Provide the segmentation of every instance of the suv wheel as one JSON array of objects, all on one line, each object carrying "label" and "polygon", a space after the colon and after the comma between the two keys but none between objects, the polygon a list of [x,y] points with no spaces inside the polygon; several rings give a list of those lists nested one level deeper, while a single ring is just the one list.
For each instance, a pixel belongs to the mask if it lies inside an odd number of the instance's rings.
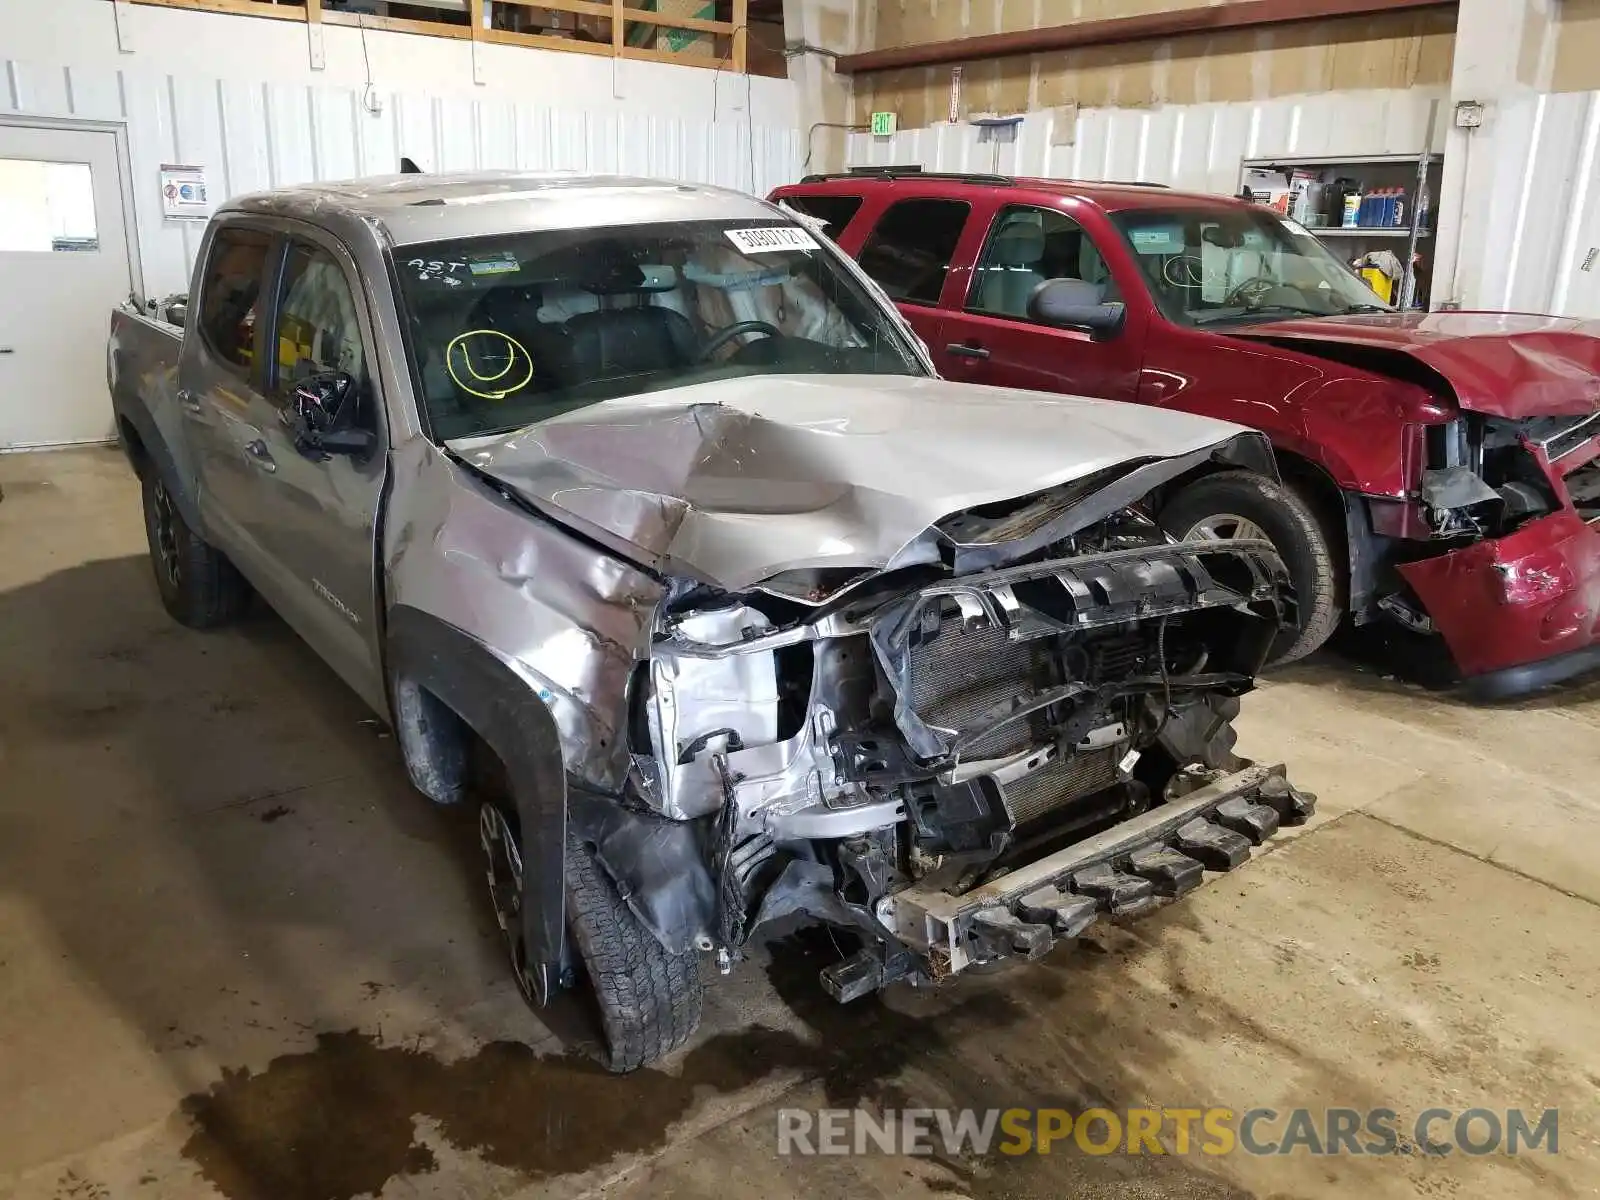
[{"label": "suv wheel", "polygon": [[[607,1070],[619,1073],[633,1071],[685,1045],[699,1024],[703,996],[696,955],[669,953],[630,910],[592,852],[569,833],[566,872],[567,929],[577,960],[563,975],[562,985],[581,988],[597,1013],[601,1036],[596,1057]],[[522,859],[516,822],[499,805],[487,801],[480,808],[480,839],[488,861],[488,882],[497,920],[506,936],[519,989],[530,1005],[537,1005],[521,938]]]},{"label": "suv wheel", "polygon": [[1300,619],[1299,628],[1285,630],[1272,649],[1272,662],[1280,664],[1297,660],[1317,650],[1331,636],[1341,617],[1338,574],[1327,534],[1312,509],[1290,488],[1250,471],[1230,471],[1208,476],[1182,490],[1167,503],[1159,516],[1162,527],[1181,540],[1234,539],[1262,539],[1271,543],[1283,559],[1295,589]]},{"label": "suv wheel", "polygon": [[152,469],[145,472],[141,480],[144,515],[151,562],[161,600],[168,613],[181,624],[198,630],[220,626],[241,613],[249,596],[247,586],[227,558],[190,530],[162,478]]}]

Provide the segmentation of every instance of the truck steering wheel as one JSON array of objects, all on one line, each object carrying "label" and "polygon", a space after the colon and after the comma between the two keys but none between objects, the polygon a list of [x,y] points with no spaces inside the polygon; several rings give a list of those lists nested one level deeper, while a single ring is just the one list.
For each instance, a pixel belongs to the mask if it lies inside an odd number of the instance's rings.
[{"label": "truck steering wheel", "polygon": [[734,338],[745,333],[761,333],[771,338],[782,337],[781,331],[770,323],[758,320],[742,320],[729,325],[714,333],[702,346],[696,356],[698,362],[705,362],[719,349]]}]

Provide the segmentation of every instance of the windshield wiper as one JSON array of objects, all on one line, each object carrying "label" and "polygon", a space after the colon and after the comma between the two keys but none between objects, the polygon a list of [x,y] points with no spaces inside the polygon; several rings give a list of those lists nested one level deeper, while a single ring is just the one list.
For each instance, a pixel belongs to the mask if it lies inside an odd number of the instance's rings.
[{"label": "windshield wiper", "polygon": [[1395,309],[1380,304],[1358,303],[1347,306],[1336,315],[1363,314],[1389,314],[1395,312]]}]

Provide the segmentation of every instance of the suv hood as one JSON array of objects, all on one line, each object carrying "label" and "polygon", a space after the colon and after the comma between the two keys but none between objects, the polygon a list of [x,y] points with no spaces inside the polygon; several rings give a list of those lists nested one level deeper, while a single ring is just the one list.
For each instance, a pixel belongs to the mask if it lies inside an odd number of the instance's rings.
[{"label": "suv hood", "polygon": [[1585,415],[1600,410],[1600,322],[1527,314],[1449,312],[1295,319],[1228,331],[1234,336],[1269,341],[1288,348],[1391,374],[1396,356],[1415,360],[1441,379],[1462,409],[1513,419],[1541,416]]},{"label": "suv hood", "polygon": [[1127,482],[1140,487],[1122,506],[1214,453],[1270,473],[1270,454],[1258,436],[1216,420],[1131,405],[900,376],[760,375],[603,402],[507,434],[454,440],[447,447],[463,460],[553,518],[655,569],[682,571],[728,590],[742,590],[786,570],[819,567],[884,568],[942,517],[1104,473],[1107,480],[1156,460]]}]

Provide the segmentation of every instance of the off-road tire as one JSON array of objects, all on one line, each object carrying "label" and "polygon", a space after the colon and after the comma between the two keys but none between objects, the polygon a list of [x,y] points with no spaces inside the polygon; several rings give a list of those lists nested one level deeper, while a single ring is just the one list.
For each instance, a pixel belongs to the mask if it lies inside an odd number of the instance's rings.
[{"label": "off-road tire", "polygon": [[1282,557],[1296,592],[1300,620],[1298,629],[1286,629],[1273,646],[1270,661],[1279,666],[1299,659],[1322,647],[1342,619],[1340,575],[1328,535],[1313,509],[1290,487],[1250,471],[1230,471],[1207,476],[1179,492],[1161,509],[1160,524],[1169,532],[1182,539],[1207,519],[1223,514],[1238,515],[1259,527]]},{"label": "off-road tire", "polygon": [[145,524],[152,567],[160,597],[167,612],[180,623],[194,629],[211,629],[227,623],[242,612],[250,596],[246,583],[226,557],[190,529],[159,475],[153,470],[143,472],[141,482]]},{"label": "off-road tire", "polygon": [[600,1015],[604,1041],[599,1060],[610,1072],[631,1072],[685,1045],[700,1022],[703,992],[695,953],[675,954],[666,950],[632,913],[593,854],[575,838],[569,837],[566,884],[568,927],[575,942]]}]

